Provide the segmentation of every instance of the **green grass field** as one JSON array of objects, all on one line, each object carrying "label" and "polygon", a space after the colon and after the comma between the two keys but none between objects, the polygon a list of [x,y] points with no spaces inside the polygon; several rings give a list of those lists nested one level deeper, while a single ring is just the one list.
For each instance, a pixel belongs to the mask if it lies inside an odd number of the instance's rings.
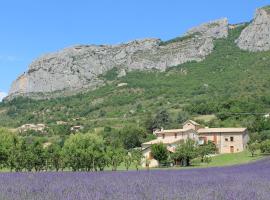
[{"label": "green grass field", "polygon": [[170,169],[174,170],[183,169],[204,168],[211,167],[215,167],[230,166],[234,165],[245,164],[259,160],[264,158],[267,156],[262,155],[258,152],[252,157],[250,153],[247,151],[243,151],[243,152],[231,154],[222,154],[214,156],[211,158],[211,162],[209,163],[202,163],[201,164],[200,159],[196,159],[192,160],[191,165],[192,166],[186,167],[182,167],[162,168],[153,168],[153,170],[160,170],[158,169],[165,170]]},{"label": "green grass field", "polygon": [[227,166],[241,164],[247,163],[258,160],[263,158],[264,156],[258,153],[254,156],[252,157],[250,153],[247,151],[243,151],[243,152],[231,154],[222,154],[212,157],[212,159],[210,163],[202,163],[197,159],[196,159],[192,162],[193,166],[191,167],[210,167],[223,166]]}]

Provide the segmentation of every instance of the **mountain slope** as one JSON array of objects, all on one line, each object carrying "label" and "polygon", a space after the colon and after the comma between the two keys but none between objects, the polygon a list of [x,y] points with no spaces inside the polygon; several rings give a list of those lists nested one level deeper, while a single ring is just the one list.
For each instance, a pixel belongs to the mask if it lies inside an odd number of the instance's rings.
[{"label": "mountain slope", "polygon": [[168,69],[164,72],[156,71],[135,71],[129,72],[123,77],[118,77],[114,70],[110,70],[104,75],[99,77],[104,81],[104,86],[89,92],[78,94],[74,96],[45,100],[34,100],[22,98],[18,98],[11,101],[0,104],[0,126],[16,127],[25,123],[46,123],[52,130],[57,126],[56,121],[66,121],[71,125],[81,124],[85,126],[85,131],[91,129],[110,126],[117,128],[129,124],[138,124],[143,127],[146,121],[160,109],[166,109],[169,113],[171,117],[171,122],[168,126],[175,128],[180,125],[176,122],[177,114],[184,110],[190,113],[194,118],[198,115],[213,114],[218,118],[206,124],[212,126],[216,125],[225,126],[248,126],[252,132],[257,131],[270,130],[269,122],[258,115],[234,115],[237,113],[270,113],[270,52],[250,52],[239,49],[235,43],[236,40],[247,25],[247,24],[230,30],[227,38],[215,40],[213,52],[206,59],[200,62],[192,62],[184,64]]},{"label": "mountain slope", "polygon": [[[177,61],[171,59],[171,64],[182,63],[176,66],[165,67],[158,58],[147,67],[150,62],[141,62],[146,65],[141,68],[133,64],[129,71],[126,67],[110,65],[103,71],[94,74],[89,80],[97,80],[98,85],[84,84],[87,79],[87,73],[80,73],[83,65],[76,65],[72,62],[65,62],[65,53],[69,54],[70,49],[59,53],[64,54],[62,60],[51,55],[44,60],[37,60],[31,70],[14,82],[8,101],[0,102],[0,126],[15,128],[27,123],[44,123],[47,127],[47,131],[50,136],[70,134],[70,126],[79,125],[84,127],[84,131],[101,129],[107,127],[120,128],[126,125],[138,125],[149,129],[149,123],[156,114],[162,110],[166,110],[170,117],[169,122],[165,124],[165,128],[178,128],[182,117],[187,115],[194,119],[209,119],[201,122],[208,126],[247,126],[252,134],[257,132],[265,138],[270,138],[270,122],[267,113],[270,113],[270,46],[264,45],[265,49],[257,49],[259,44],[263,44],[270,34],[270,28],[268,24],[268,7],[259,9],[258,13],[263,13],[263,17],[258,14],[252,22],[235,25],[225,25],[227,20],[219,21],[218,25],[213,22],[190,30],[187,35],[167,41],[147,40],[134,43],[137,49],[133,55],[140,53],[145,60],[153,59],[151,49],[166,49],[165,55],[174,52],[173,56]],[[199,59],[190,59],[182,60],[183,50],[179,49],[182,43],[194,44],[197,40],[204,42],[211,39],[207,55],[196,50],[195,54],[199,53]],[[49,81],[48,85],[42,77],[37,85],[35,81],[41,71],[46,71]],[[73,87],[62,90],[66,83],[63,79],[75,81]],[[142,43],[147,46],[148,53],[137,51]],[[74,80],[70,80],[69,72],[77,74]],[[84,56],[77,60],[81,64],[86,62]],[[52,98],[55,94],[50,92],[55,90],[59,98]],[[99,48],[103,49],[108,47],[77,47],[81,48]],[[56,71],[60,65],[62,76]],[[44,89],[43,86],[49,87],[43,92],[37,88]],[[117,48],[128,48],[128,44]],[[42,100],[26,98],[28,96]],[[89,89],[98,86],[94,91]],[[79,51],[82,49],[73,49],[72,51]],[[81,86],[85,86],[85,90],[81,90]],[[64,69],[68,70],[66,77]],[[34,81],[32,86],[28,81]],[[257,29],[264,29],[263,33]],[[264,23],[258,23],[264,19]],[[172,47],[178,47],[172,51]],[[261,34],[258,38],[256,34]],[[195,49],[194,45],[191,52]],[[55,80],[59,81],[56,85]],[[99,70],[98,66],[95,70]]]},{"label": "mountain slope", "polygon": [[[172,67],[192,61],[202,61],[213,52],[214,46],[214,40],[228,37],[228,30],[237,28],[240,25],[229,25],[227,19],[220,19],[192,28],[183,36],[167,41],[162,41],[159,39],[152,39],[136,40],[128,43],[117,45],[81,45],[68,48],[55,53],[48,54],[37,59],[30,65],[28,71],[23,74],[14,81],[9,92],[7,99],[11,99],[17,96],[23,96],[38,99],[51,98],[59,96],[64,96],[73,95],[79,92],[92,90],[104,85],[106,83],[100,77],[112,69],[119,77],[124,76],[129,72],[139,70],[141,71],[154,70],[164,71]],[[240,49],[246,50],[251,52],[266,51],[270,50],[270,12],[269,6],[257,9],[254,20],[245,27],[239,36],[234,41]]]},{"label": "mountain slope", "polygon": [[214,46],[212,40],[226,37],[228,33],[228,24],[227,19],[220,19],[194,28],[187,32],[185,36],[180,37],[175,40],[164,42],[158,39],[152,39],[136,40],[125,44],[115,45],[84,45],[67,48],[56,53],[52,53],[41,57],[36,60],[30,65],[29,70],[19,77],[12,85],[9,94],[9,98],[16,96],[28,96],[37,98],[52,97],[56,95],[60,96],[77,93],[79,91],[93,89],[104,84],[99,76],[116,67],[119,71],[147,70],[154,69],[163,71],[170,67],[175,66],[190,61],[201,61],[212,52]]}]

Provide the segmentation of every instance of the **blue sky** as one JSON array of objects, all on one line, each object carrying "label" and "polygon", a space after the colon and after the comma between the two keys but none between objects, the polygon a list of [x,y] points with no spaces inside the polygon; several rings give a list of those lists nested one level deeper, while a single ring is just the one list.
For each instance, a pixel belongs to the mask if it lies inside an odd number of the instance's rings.
[{"label": "blue sky", "polygon": [[27,70],[28,65],[37,57],[46,53],[56,51],[62,48],[76,44],[112,44],[130,41],[134,39],[150,37],[166,40],[181,35],[188,29],[201,23],[216,19],[223,17],[227,17],[230,23],[236,23],[251,20],[254,14],[255,9],[265,5],[270,4],[270,0],[164,0],[55,0],[48,0],[44,1],[30,0],[1,0],[0,6],[0,100],[3,92],[8,92],[11,83],[18,75]]}]

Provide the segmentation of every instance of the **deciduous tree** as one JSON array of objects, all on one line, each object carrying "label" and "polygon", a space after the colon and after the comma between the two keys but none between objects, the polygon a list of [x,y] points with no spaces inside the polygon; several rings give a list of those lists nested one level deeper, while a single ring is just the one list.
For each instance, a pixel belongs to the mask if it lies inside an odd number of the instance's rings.
[{"label": "deciduous tree", "polygon": [[198,146],[198,154],[201,158],[201,162],[204,162],[204,160],[207,155],[216,153],[216,149],[217,149],[215,144],[213,142],[209,141],[208,142],[208,143]]},{"label": "deciduous tree", "polygon": [[248,151],[251,153],[252,157],[254,156],[257,150],[259,150],[260,146],[260,144],[256,141],[252,143],[249,143],[248,146]]},{"label": "deciduous tree", "polygon": [[161,143],[157,144],[155,144],[151,146],[151,152],[153,156],[154,160],[155,159],[159,162],[159,166],[162,163],[167,161],[168,157],[168,151],[165,145]]},{"label": "deciduous tree", "polygon": [[186,166],[190,166],[190,162],[193,158],[197,157],[198,153],[197,146],[195,142],[193,140],[189,139],[187,141],[182,144],[179,144],[176,149],[175,153],[173,154],[173,158],[182,162],[182,165]]},{"label": "deciduous tree", "polygon": [[143,156],[141,150],[137,149],[133,149],[131,152],[132,159],[136,169],[138,172],[139,167],[141,164]]}]

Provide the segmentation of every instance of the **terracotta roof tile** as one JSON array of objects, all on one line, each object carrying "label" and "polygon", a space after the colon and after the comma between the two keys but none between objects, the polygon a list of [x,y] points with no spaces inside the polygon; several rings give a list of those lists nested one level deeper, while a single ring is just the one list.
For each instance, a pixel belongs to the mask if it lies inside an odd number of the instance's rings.
[{"label": "terracotta roof tile", "polygon": [[173,133],[186,132],[190,130],[193,130],[191,129],[171,129],[169,130],[161,130],[153,132],[155,133]]},{"label": "terracotta roof tile", "polygon": [[179,142],[184,139],[181,138],[168,137],[163,139],[161,138],[157,138],[159,139],[152,140],[148,142],[143,143],[143,145],[148,145],[161,143],[166,144],[172,144],[178,142]]},{"label": "terracotta roof tile", "polygon": [[200,134],[201,133],[240,133],[245,131],[247,129],[245,128],[202,128],[196,131]]}]

